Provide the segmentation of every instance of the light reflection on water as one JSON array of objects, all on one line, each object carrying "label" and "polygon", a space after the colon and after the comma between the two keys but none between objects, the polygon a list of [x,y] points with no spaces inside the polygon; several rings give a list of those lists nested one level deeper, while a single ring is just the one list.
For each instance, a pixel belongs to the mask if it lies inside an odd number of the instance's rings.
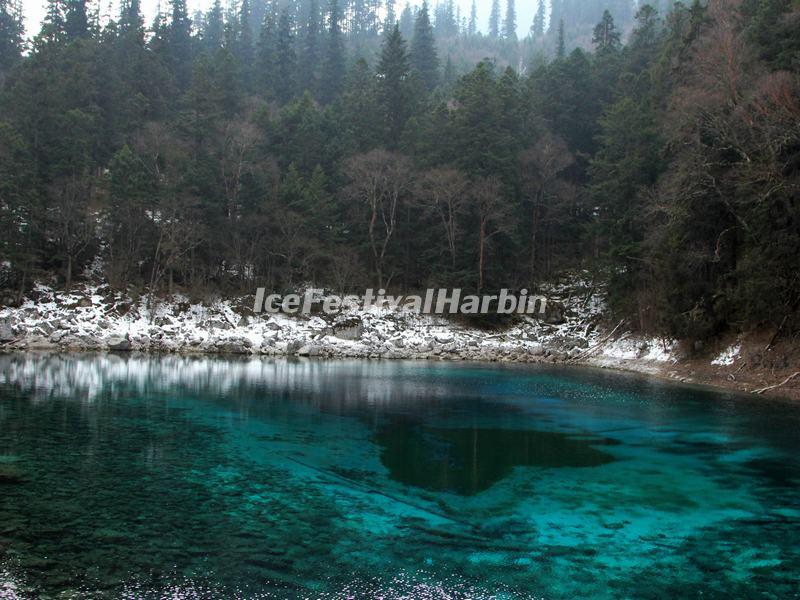
[{"label": "light reflection on water", "polygon": [[14,355],[0,357],[0,597],[56,597],[204,598],[208,597],[449,598],[752,596],[792,597],[800,587],[800,410],[794,405],[670,385],[649,379],[578,369],[439,363],[229,359],[205,357]]}]

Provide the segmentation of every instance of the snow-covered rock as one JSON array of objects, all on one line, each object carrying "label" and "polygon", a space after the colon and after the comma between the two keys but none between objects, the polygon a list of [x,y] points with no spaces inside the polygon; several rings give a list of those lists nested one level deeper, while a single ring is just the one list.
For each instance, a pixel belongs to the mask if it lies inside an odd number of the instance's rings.
[{"label": "snow-covered rock", "polygon": [[603,288],[580,276],[565,284],[541,290],[553,307],[547,315],[520,316],[502,330],[488,331],[432,315],[423,315],[401,308],[371,306],[367,309],[351,306],[336,315],[291,316],[283,314],[251,313],[251,297],[194,302],[179,294],[150,303],[147,297],[134,298],[104,285],[83,285],[65,293],[39,284],[19,307],[0,308],[0,344],[10,349],[49,348],[60,349],[195,353],[228,353],[272,356],[295,355],[306,357],[464,360],[537,362],[586,361],[603,366],[618,366],[625,361],[655,364],[671,360],[674,343],[633,337],[621,331],[605,341],[608,331],[599,326],[605,306]]}]

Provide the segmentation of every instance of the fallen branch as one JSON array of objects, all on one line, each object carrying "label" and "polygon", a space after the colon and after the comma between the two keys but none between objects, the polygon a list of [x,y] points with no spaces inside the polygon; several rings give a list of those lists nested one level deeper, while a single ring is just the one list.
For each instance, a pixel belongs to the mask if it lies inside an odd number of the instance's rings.
[{"label": "fallen branch", "polygon": [[617,325],[610,333],[594,346],[570,360],[571,361],[577,361],[587,357],[591,354],[596,350],[604,345],[616,332],[623,324],[625,321],[623,318]]},{"label": "fallen branch", "polygon": [[736,374],[738,374],[747,364],[746,362],[741,365],[732,373],[728,374],[727,378],[731,381],[736,381]]},{"label": "fallen branch", "polygon": [[783,386],[800,376],[800,371],[798,371],[788,377],[780,383],[762,388],[757,389],[752,391],[752,393],[757,394],[763,394],[763,393]]},{"label": "fallen branch", "polygon": [[778,337],[782,331],[787,320],[789,315],[787,313],[783,318],[779,326],[772,337],[767,345],[764,350],[765,352],[770,350]]}]

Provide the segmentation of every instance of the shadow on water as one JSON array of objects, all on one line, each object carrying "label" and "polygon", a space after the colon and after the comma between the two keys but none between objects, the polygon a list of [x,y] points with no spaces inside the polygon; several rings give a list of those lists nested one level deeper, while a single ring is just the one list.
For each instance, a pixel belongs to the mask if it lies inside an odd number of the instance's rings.
[{"label": "shadow on water", "polygon": [[615,457],[594,447],[599,444],[611,444],[613,440],[600,439],[596,440],[577,439],[567,434],[541,431],[488,428],[438,428],[424,427],[406,420],[396,420],[388,426],[381,428],[374,439],[382,448],[381,460],[393,479],[399,482],[432,491],[445,491],[467,496],[482,492],[510,474],[514,467],[558,468],[563,467],[595,467],[613,462]]}]

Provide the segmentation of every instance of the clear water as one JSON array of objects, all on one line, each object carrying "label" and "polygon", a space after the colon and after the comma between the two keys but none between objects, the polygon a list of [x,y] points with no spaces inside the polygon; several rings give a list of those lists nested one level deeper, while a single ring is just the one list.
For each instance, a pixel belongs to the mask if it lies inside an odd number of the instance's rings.
[{"label": "clear water", "polygon": [[308,361],[116,356],[0,355],[0,597],[204,598],[208,597],[409,598],[677,598],[791,598],[800,596],[800,406],[672,385],[650,379],[578,369],[429,363]]}]

